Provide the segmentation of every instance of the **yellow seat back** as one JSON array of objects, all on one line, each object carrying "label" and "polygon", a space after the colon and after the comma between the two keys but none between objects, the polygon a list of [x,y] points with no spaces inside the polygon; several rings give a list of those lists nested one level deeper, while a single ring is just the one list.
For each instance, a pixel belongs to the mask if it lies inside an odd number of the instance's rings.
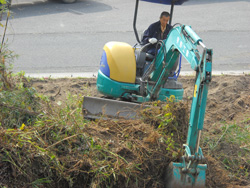
[{"label": "yellow seat back", "polygon": [[110,77],[111,79],[119,82],[130,83],[135,83],[136,75],[136,62],[135,57],[134,50],[129,44],[121,42],[109,42],[105,44],[104,49],[105,50],[110,71]]}]

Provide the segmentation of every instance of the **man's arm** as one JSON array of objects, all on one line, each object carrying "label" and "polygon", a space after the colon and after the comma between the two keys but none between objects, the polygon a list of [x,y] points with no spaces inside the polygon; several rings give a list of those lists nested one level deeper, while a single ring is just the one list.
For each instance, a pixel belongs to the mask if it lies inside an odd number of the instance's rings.
[{"label": "man's arm", "polygon": [[151,24],[146,31],[145,29],[144,35],[143,33],[143,37],[141,43],[144,45],[150,42],[148,40],[151,38],[152,38],[153,33],[152,29],[153,31],[152,26]]}]

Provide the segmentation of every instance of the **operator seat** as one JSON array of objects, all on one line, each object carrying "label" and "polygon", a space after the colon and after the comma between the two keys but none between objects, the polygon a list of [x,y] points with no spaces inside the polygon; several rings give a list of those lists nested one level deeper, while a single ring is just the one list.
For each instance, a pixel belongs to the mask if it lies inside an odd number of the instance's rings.
[{"label": "operator seat", "polygon": [[147,63],[151,63],[153,60],[155,56],[154,56],[151,54],[147,53],[145,49],[143,50],[142,51],[143,46],[141,44],[137,44],[135,47],[136,66],[136,75],[137,77],[141,77],[144,71],[143,71],[146,64]]},{"label": "operator seat", "polygon": [[[146,62],[152,62],[154,58],[154,56],[153,55],[146,52],[147,50],[147,48],[142,49],[144,48],[142,47],[146,46],[139,43],[137,43],[134,47],[135,51],[136,63],[136,76],[138,79],[142,76],[144,71],[143,72]],[[145,29],[141,35],[141,41],[142,39],[145,31]]]}]

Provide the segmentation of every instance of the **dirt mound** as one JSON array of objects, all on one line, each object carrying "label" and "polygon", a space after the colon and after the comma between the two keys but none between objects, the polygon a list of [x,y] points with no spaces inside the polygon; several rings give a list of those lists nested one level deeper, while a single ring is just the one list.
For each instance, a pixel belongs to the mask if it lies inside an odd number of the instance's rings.
[{"label": "dirt mound", "polygon": [[56,101],[62,101],[62,102],[66,100],[69,93],[73,95],[77,95],[94,96],[92,97],[98,96],[102,96],[97,92],[96,87],[96,79],[94,78],[76,78],[72,79],[68,78],[63,78],[53,79],[46,78],[42,79],[31,79],[31,86],[35,88],[38,92],[43,94],[49,97],[51,100]]},{"label": "dirt mound", "polygon": [[[215,123],[226,122],[238,122],[243,120],[249,117],[250,111],[250,75],[233,76],[231,75],[222,75],[220,76],[214,76],[211,83],[210,83],[208,95],[207,105],[205,118],[205,122],[204,126],[207,128]],[[180,80],[183,83],[185,92],[184,96],[191,100],[193,92],[194,78],[185,76],[187,77],[181,77]]]}]

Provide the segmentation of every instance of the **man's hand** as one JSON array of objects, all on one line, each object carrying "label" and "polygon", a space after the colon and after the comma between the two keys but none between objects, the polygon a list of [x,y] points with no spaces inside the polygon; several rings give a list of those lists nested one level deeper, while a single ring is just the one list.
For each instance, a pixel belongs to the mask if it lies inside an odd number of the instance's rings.
[{"label": "man's hand", "polygon": [[149,41],[149,43],[154,44],[156,44],[158,40],[155,38],[150,38]]}]

